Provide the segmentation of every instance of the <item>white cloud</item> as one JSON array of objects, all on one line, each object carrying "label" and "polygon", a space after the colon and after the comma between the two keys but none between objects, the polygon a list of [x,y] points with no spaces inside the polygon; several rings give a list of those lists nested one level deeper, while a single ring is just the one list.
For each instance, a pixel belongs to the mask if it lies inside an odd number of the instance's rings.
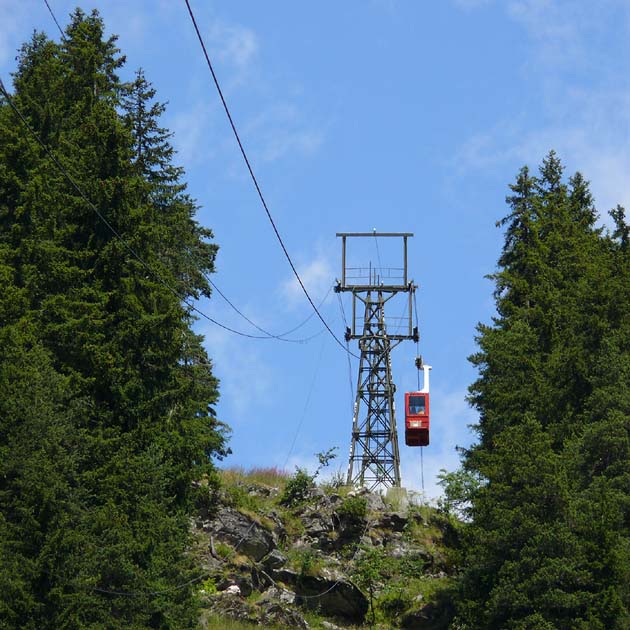
[{"label": "white cloud", "polygon": [[308,156],[314,154],[322,144],[324,135],[322,131],[305,122],[304,117],[298,108],[294,105],[286,103],[277,103],[252,118],[244,128],[244,135],[249,137],[256,138],[254,149],[259,162],[273,162],[288,155],[299,155]]},{"label": "white cloud", "polygon": [[240,422],[246,419],[251,423],[252,417],[251,408],[267,407],[273,400],[274,382],[274,372],[259,351],[232,333],[210,323],[199,327],[205,338],[204,344],[213,363],[214,373],[220,380],[221,398],[219,404],[222,413],[230,416],[221,418],[237,432]]},{"label": "white cloud", "polygon": [[[308,263],[298,266],[298,272],[302,281],[310,295],[316,303],[323,298],[333,283],[334,273],[330,258],[320,253],[312,260]],[[297,279],[293,276],[282,284],[281,289],[281,294],[290,306],[294,307],[306,299]]]},{"label": "white cloud", "polygon": [[[569,110],[581,112],[570,124],[562,121],[563,116],[533,130],[527,130],[523,123],[499,122],[492,129],[474,134],[461,145],[454,157],[453,163],[460,174],[477,171],[488,172],[505,164],[514,164],[515,169],[526,163],[535,170],[549,150],[554,149],[568,168],[569,173],[579,170],[589,179],[597,207],[604,220],[609,209],[619,204],[630,208],[630,114],[625,122],[619,121],[610,125],[602,118],[602,111],[591,107],[589,94],[579,99],[567,99],[565,106],[568,115]],[[620,104],[630,98],[630,94],[609,95],[610,100],[619,102],[617,112],[628,112],[627,105]]]},{"label": "white cloud", "polygon": [[[178,153],[178,162],[190,165],[211,158],[213,149],[209,147],[215,146],[207,141],[209,129],[214,120],[216,109],[208,103],[207,99],[194,102],[185,110],[180,110],[170,117],[168,126],[173,133],[173,144]],[[169,113],[167,109],[167,117]]]},{"label": "white cloud", "polygon": [[[465,140],[456,152],[453,162],[460,173],[492,171],[507,163],[516,167],[526,163],[535,168],[550,149],[556,150],[570,172],[580,170],[590,181],[597,206],[604,219],[608,210],[619,202],[627,207],[630,203],[630,183],[627,175],[630,171],[630,80],[627,73],[627,60],[616,58],[605,45],[607,36],[602,25],[614,23],[623,4],[615,0],[603,0],[599,3],[577,3],[564,0],[512,0],[507,6],[508,16],[523,26],[530,39],[531,50],[527,65],[521,69],[540,93],[542,112],[539,123],[534,126],[523,119],[499,120],[492,128],[478,131]],[[621,19],[618,26],[630,37],[629,21]]]},{"label": "white cloud", "polygon": [[259,46],[257,37],[254,31],[241,25],[230,25],[220,22],[215,22],[210,32],[210,40],[218,50],[219,59],[225,62],[242,69],[246,67],[251,63],[258,51]]}]

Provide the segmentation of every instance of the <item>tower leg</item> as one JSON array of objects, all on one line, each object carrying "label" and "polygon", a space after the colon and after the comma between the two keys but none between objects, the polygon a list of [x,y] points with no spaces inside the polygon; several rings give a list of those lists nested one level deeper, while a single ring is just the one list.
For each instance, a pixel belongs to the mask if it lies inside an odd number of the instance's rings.
[{"label": "tower leg", "polygon": [[400,469],[400,462],[395,414],[394,394],[395,388],[392,379],[390,354],[392,349],[392,345],[386,330],[383,292],[369,291],[364,301],[365,309],[363,333],[359,341],[360,359],[347,480],[348,485],[364,486],[372,490],[381,487],[397,487],[401,486]]}]

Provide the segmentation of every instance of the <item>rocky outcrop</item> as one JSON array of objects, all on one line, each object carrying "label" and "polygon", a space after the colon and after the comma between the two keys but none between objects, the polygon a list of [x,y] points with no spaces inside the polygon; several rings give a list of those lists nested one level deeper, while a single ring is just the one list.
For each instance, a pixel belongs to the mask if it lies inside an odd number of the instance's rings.
[{"label": "rocky outcrop", "polygon": [[202,529],[214,539],[230,545],[239,553],[247,556],[256,561],[260,560],[276,547],[275,537],[271,532],[249,516],[229,507],[222,507],[212,520],[205,521],[202,525]]},{"label": "rocky outcrop", "polygon": [[[259,503],[245,502],[246,508],[237,508],[238,502],[220,506],[212,518],[201,514],[195,525],[199,539],[200,561],[213,588],[202,594],[206,620],[213,615],[258,625],[305,629],[309,627],[304,617],[304,610],[315,611],[328,621],[320,620],[321,627],[332,629],[348,624],[359,624],[365,621],[369,608],[368,597],[353,581],[363,560],[376,551],[408,572],[413,567],[412,579],[445,579],[450,570],[446,553],[433,539],[456,535],[439,514],[426,510],[391,511],[382,496],[362,490],[351,492],[343,496],[316,488],[307,500],[291,509],[280,504],[277,489],[271,490],[249,484],[241,487]],[[447,628],[444,607],[411,592],[403,605],[382,628],[400,627],[439,630]],[[375,602],[390,578],[386,576],[373,586]],[[405,589],[404,579],[399,574],[396,589]],[[262,509],[252,511],[251,505],[261,505]]]},{"label": "rocky outcrop", "polygon": [[276,581],[290,586],[294,593],[296,603],[307,608],[317,609],[327,616],[343,618],[352,621],[362,621],[368,609],[368,602],[366,597],[354,584],[341,574],[331,574],[327,576],[317,576],[305,575],[291,569],[281,569],[273,572],[272,576]]}]

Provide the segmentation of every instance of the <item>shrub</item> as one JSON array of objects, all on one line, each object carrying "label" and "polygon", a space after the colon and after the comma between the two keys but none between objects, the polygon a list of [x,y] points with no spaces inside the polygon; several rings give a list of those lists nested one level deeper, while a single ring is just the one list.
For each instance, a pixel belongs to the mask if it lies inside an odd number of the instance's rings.
[{"label": "shrub", "polygon": [[314,484],[313,478],[305,469],[297,468],[295,474],[287,481],[280,500],[280,504],[290,507],[294,506],[306,500]]},{"label": "shrub", "polygon": [[213,578],[208,578],[202,582],[201,582],[199,590],[203,593],[207,595],[211,595],[217,593],[217,590],[215,582]]},{"label": "shrub", "polygon": [[322,567],[322,560],[313,549],[306,549],[295,552],[295,556],[294,563],[301,576],[317,576]]},{"label": "shrub", "polygon": [[349,532],[354,533],[359,532],[363,527],[367,513],[367,501],[364,497],[354,496],[348,496],[337,510],[337,513],[341,521]]}]

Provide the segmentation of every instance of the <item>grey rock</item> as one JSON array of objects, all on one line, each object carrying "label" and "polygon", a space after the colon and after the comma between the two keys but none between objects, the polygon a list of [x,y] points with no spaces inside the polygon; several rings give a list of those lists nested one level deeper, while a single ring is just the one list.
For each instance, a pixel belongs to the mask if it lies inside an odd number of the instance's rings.
[{"label": "grey rock", "polygon": [[443,612],[439,607],[434,604],[429,603],[420,609],[406,613],[401,617],[400,622],[401,627],[412,630],[432,630],[437,627],[446,627],[440,621]]},{"label": "grey rock", "polygon": [[277,549],[273,549],[262,561],[264,568],[268,571],[274,570],[279,568],[285,565],[287,561],[287,557],[283,554]]},{"label": "grey rock", "polygon": [[276,546],[272,533],[249,517],[231,508],[223,507],[212,521],[205,523],[203,529],[210,534],[217,540],[231,545],[240,553],[259,561]]},{"label": "grey rock", "polygon": [[276,586],[272,586],[263,593],[257,601],[257,605],[261,605],[268,602],[278,602],[286,604],[294,604],[296,596],[294,592]]},{"label": "grey rock", "polygon": [[278,570],[274,570],[272,573],[272,577],[276,580],[288,585],[295,585],[300,577],[300,573],[291,569],[285,567]]},{"label": "grey rock", "polygon": [[278,625],[297,630],[306,630],[310,627],[303,616],[296,610],[291,607],[275,602],[267,602],[260,605],[261,610],[260,621],[264,624]]},{"label": "grey rock", "polygon": [[305,514],[303,517],[303,522],[306,534],[313,538],[319,538],[327,535],[332,528],[331,518],[325,516],[319,512],[315,512],[311,514]]},{"label": "grey rock", "polygon": [[373,493],[369,493],[364,496],[367,501],[367,506],[368,510],[373,511],[382,511],[386,510],[386,506],[381,495]]},{"label": "grey rock", "polygon": [[246,575],[235,571],[231,571],[228,573],[216,577],[216,584],[217,590],[221,592],[225,591],[235,584],[240,589],[241,593],[244,597],[248,597],[254,590],[252,580],[250,575]]},{"label": "grey rock", "polygon": [[390,530],[396,532],[402,532],[407,524],[408,522],[408,517],[401,513],[391,512],[381,515],[377,523],[377,527],[387,530]]},{"label": "grey rock", "polygon": [[296,603],[307,608],[317,609],[324,615],[343,618],[360,623],[364,618],[368,608],[368,601],[361,591],[353,584],[346,580],[334,580],[321,577],[298,575],[293,587],[296,594]]},{"label": "grey rock", "polygon": [[242,622],[257,623],[258,619],[257,610],[245,600],[239,597],[217,594],[206,599],[205,603],[206,607],[206,612],[202,615],[201,622],[202,628],[207,627],[207,617],[208,613]]}]

